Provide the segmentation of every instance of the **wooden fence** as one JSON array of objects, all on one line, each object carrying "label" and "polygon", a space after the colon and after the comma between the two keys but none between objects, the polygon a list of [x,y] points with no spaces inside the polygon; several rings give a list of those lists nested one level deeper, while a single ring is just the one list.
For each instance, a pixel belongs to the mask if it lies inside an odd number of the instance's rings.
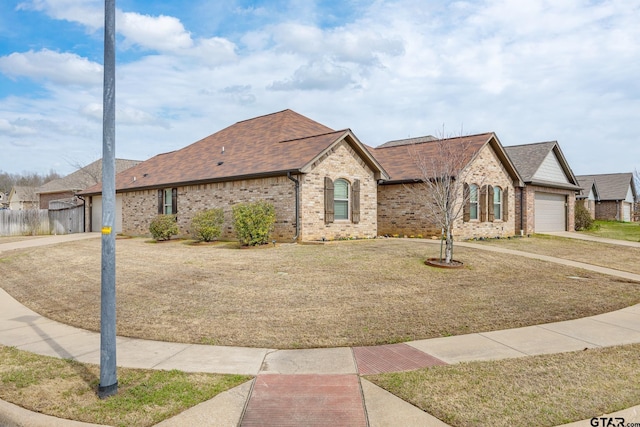
[{"label": "wooden fence", "polygon": [[0,236],[32,235],[53,234],[67,234],[84,232],[84,206],[79,206],[75,207],[58,209],[35,209],[18,211],[14,210],[0,210]]}]

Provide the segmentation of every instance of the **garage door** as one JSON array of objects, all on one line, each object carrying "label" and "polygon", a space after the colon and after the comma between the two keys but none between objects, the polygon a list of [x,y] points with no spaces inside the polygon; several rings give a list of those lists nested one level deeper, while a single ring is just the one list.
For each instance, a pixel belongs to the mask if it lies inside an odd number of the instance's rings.
[{"label": "garage door", "polygon": [[623,221],[628,222],[632,221],[631,220],[631,204],[623,202]]},{"label": "garage door", "polygon": [[[93,232],[100,232],[102,225],[102,196],[93,196],[92,200],[91,217],[91,227]],[[122,196],[117,194],[116,195],[116,201],[115,224],[116,233],[122,233]]]},{"label": "garage door", "polygon": [[535,232],[566,231],[566,212],[565,203],[566,197],[563,195],[547,193],[543,193],[535,192]]}]

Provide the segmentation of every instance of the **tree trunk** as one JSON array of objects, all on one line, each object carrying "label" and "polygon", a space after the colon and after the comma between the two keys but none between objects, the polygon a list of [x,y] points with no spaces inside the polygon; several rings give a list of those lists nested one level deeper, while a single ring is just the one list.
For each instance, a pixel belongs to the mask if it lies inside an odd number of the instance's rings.
[{"label": "tree trunk", "polygon": [[445,243],[446,241],[445,250],[445,263],[450,263],[452,262],[453,252],[453,236],[450,228],[449,227],[446,231],[446,236]]}]

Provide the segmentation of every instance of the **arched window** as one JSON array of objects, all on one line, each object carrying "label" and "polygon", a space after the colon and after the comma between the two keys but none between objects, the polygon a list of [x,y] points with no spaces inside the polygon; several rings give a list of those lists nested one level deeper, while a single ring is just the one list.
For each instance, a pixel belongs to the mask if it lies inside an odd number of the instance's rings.
[{"label": "arched window", "polygon": [[502,190],[501,188],[497,186],[493,188],[493,208],[494,220],[502,220],[502,207],[503,203]]},{"label": "arched window", "polygon": [[349,220],[349,184],[346,180],[342,179],[337,179],[334,183],[334,218],[337,220]]},{"label": "arched window", "polygon": [[469,187],[469,218],[472,220],[478,220],[479,216],[478,217],[479,209],[479,190],[477,185],[471,184]]}]

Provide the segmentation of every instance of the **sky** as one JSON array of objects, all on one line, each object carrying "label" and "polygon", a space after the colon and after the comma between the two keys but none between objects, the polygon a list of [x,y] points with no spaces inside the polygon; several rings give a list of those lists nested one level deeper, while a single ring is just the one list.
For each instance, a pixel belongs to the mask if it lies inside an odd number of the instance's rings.
[{"label": "sky", "polygon": [[[265,1],[157,0],[116,0],[116,157],[143,161],[157,154],[179,149],[237,122],[288,108],[336,130],[350,128],[363,143],[373,147],[390,140],[429,135],[445,137],[494,132],[504,146],[557,140],[575,175],[632,172],[640,166],[640,2],[625,0],[478,0],[474,1],[412,0],[273,0]],[[104,0],[1,0],[0,5],[0,171],[68,174],[102,156],[102,119]]]}]

